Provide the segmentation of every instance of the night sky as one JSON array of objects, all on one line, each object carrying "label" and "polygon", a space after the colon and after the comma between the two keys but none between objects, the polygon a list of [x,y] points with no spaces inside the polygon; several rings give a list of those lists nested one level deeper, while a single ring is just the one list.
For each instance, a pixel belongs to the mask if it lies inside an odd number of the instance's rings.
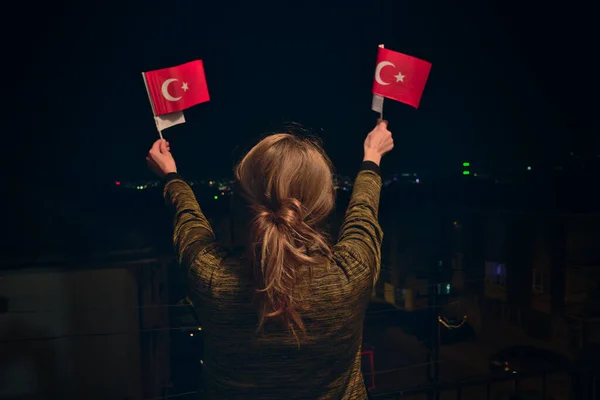
[{"label": "night sky", "polygon": [[40,5],[32,3],[16,5],[11,17],[21,28],[3,27],[6,47],[10,100],[8,134],[11,147],[9,158],[22,183],[34,181],[51,190],[101,186],[113,181],[148,177],[144,156],[157,134],[140,72],[203,59],[212,101],[185,111],[187,123],[164,131],[183,175],[195,178],[228,176],[235,162],[263,133],[275,131],[294,121],[320,135],[339,172],[353,174],[360,161],[363,140],[378,116],[369,109],[377,44],[430,61],[434,65],[419,110],[388,100],[384,112],[396,139],[396,149],[384,162],[384,172],[400,172],[406,170],[442,171],[458,167],[464,159],[482,168],[537,163],[556,159],[572,148],[589,149],[591,143],[598,143],[596,38],[589,7],[569,1],[567,9],[536,2],[523,9],[519,2],[402,0],[370,1],[235,2],[112,0],[94,3]]}]

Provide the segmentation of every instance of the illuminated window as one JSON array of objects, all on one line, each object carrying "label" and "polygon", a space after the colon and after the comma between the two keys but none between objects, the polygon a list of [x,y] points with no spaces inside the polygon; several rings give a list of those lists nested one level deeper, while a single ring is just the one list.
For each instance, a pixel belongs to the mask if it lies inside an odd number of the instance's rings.
[{"label": "illuminated window", "polygon": [[506,265],[501,263],[493,262],[485,262],[485,277],[486,283],[495,285],[499,285],[504,286],[506,283],[506,276],[507,272]]},{"label": "illuminated window", "polygon": [[441,284],[437,285],[437,288],[438,294],[443,295],[449,295],[451,292],[451,284],[449,283],[445,284]]}]

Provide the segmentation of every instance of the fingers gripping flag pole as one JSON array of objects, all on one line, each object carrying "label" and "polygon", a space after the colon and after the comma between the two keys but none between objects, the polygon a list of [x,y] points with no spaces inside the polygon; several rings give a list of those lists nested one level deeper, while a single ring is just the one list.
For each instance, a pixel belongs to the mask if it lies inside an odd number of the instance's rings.
[{"label": "fingers gripping flag pole", "polygon": [[[379,117],[380,120],[383,120],[383,109],[384,97],[380,95],[374,93],[373,95],[372,104],[372,110],[378,112],[379,112],[380,116]],[[380,44],[378,48],[384,48],[384,44]]]}]

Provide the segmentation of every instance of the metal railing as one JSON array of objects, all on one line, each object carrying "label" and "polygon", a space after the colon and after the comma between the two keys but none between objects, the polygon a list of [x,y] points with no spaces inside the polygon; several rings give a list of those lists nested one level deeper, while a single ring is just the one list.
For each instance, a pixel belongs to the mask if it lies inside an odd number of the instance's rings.
[{"label": "metal railing", "polygon": [[434,382],[400,390],[387,392],[370,392],[370,398],[374,400],[393,400],[409,398],[420,395],[429,395],[428,399],[439,400],[441,393],[454,392],[456,400],[467,400],[463,396],[464,389],[476,387],[482,388],[485,394],[480,400],[492,400],[494,386],[502,383],[513,382],[513,394],[518,395],[521,390],[520,383],[525,380],[535,378],[541,379],[539,389],[540,399],[551,399],[552,394],[548,388],[548,375],[559,373],[567,373],[569,378],[568,400],[585,400],[600,399],[600,388],[598,384],[600,371],[597,367],[595,370],[585,369],[558,370],[528,374],[500,375],[489,375],[466,381],[458,382]]}]

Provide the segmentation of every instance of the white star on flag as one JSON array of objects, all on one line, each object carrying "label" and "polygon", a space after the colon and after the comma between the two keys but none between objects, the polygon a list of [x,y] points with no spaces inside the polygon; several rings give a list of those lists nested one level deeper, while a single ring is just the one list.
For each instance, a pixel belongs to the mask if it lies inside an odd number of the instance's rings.
[{"label": "white star on flag", "polygon": [[403,75],[400,71],[396,76],[395,74],[396,82],[404,82],[405,75]]},{"label": "white star on flag", "polygon": [[210,100],[204,72],[203,62],[198,60],[172,67],[159,69],[141,73],[149,98],[159,135],[162,139],[162,130],[185,122],[183,111],[193,106]]}]

